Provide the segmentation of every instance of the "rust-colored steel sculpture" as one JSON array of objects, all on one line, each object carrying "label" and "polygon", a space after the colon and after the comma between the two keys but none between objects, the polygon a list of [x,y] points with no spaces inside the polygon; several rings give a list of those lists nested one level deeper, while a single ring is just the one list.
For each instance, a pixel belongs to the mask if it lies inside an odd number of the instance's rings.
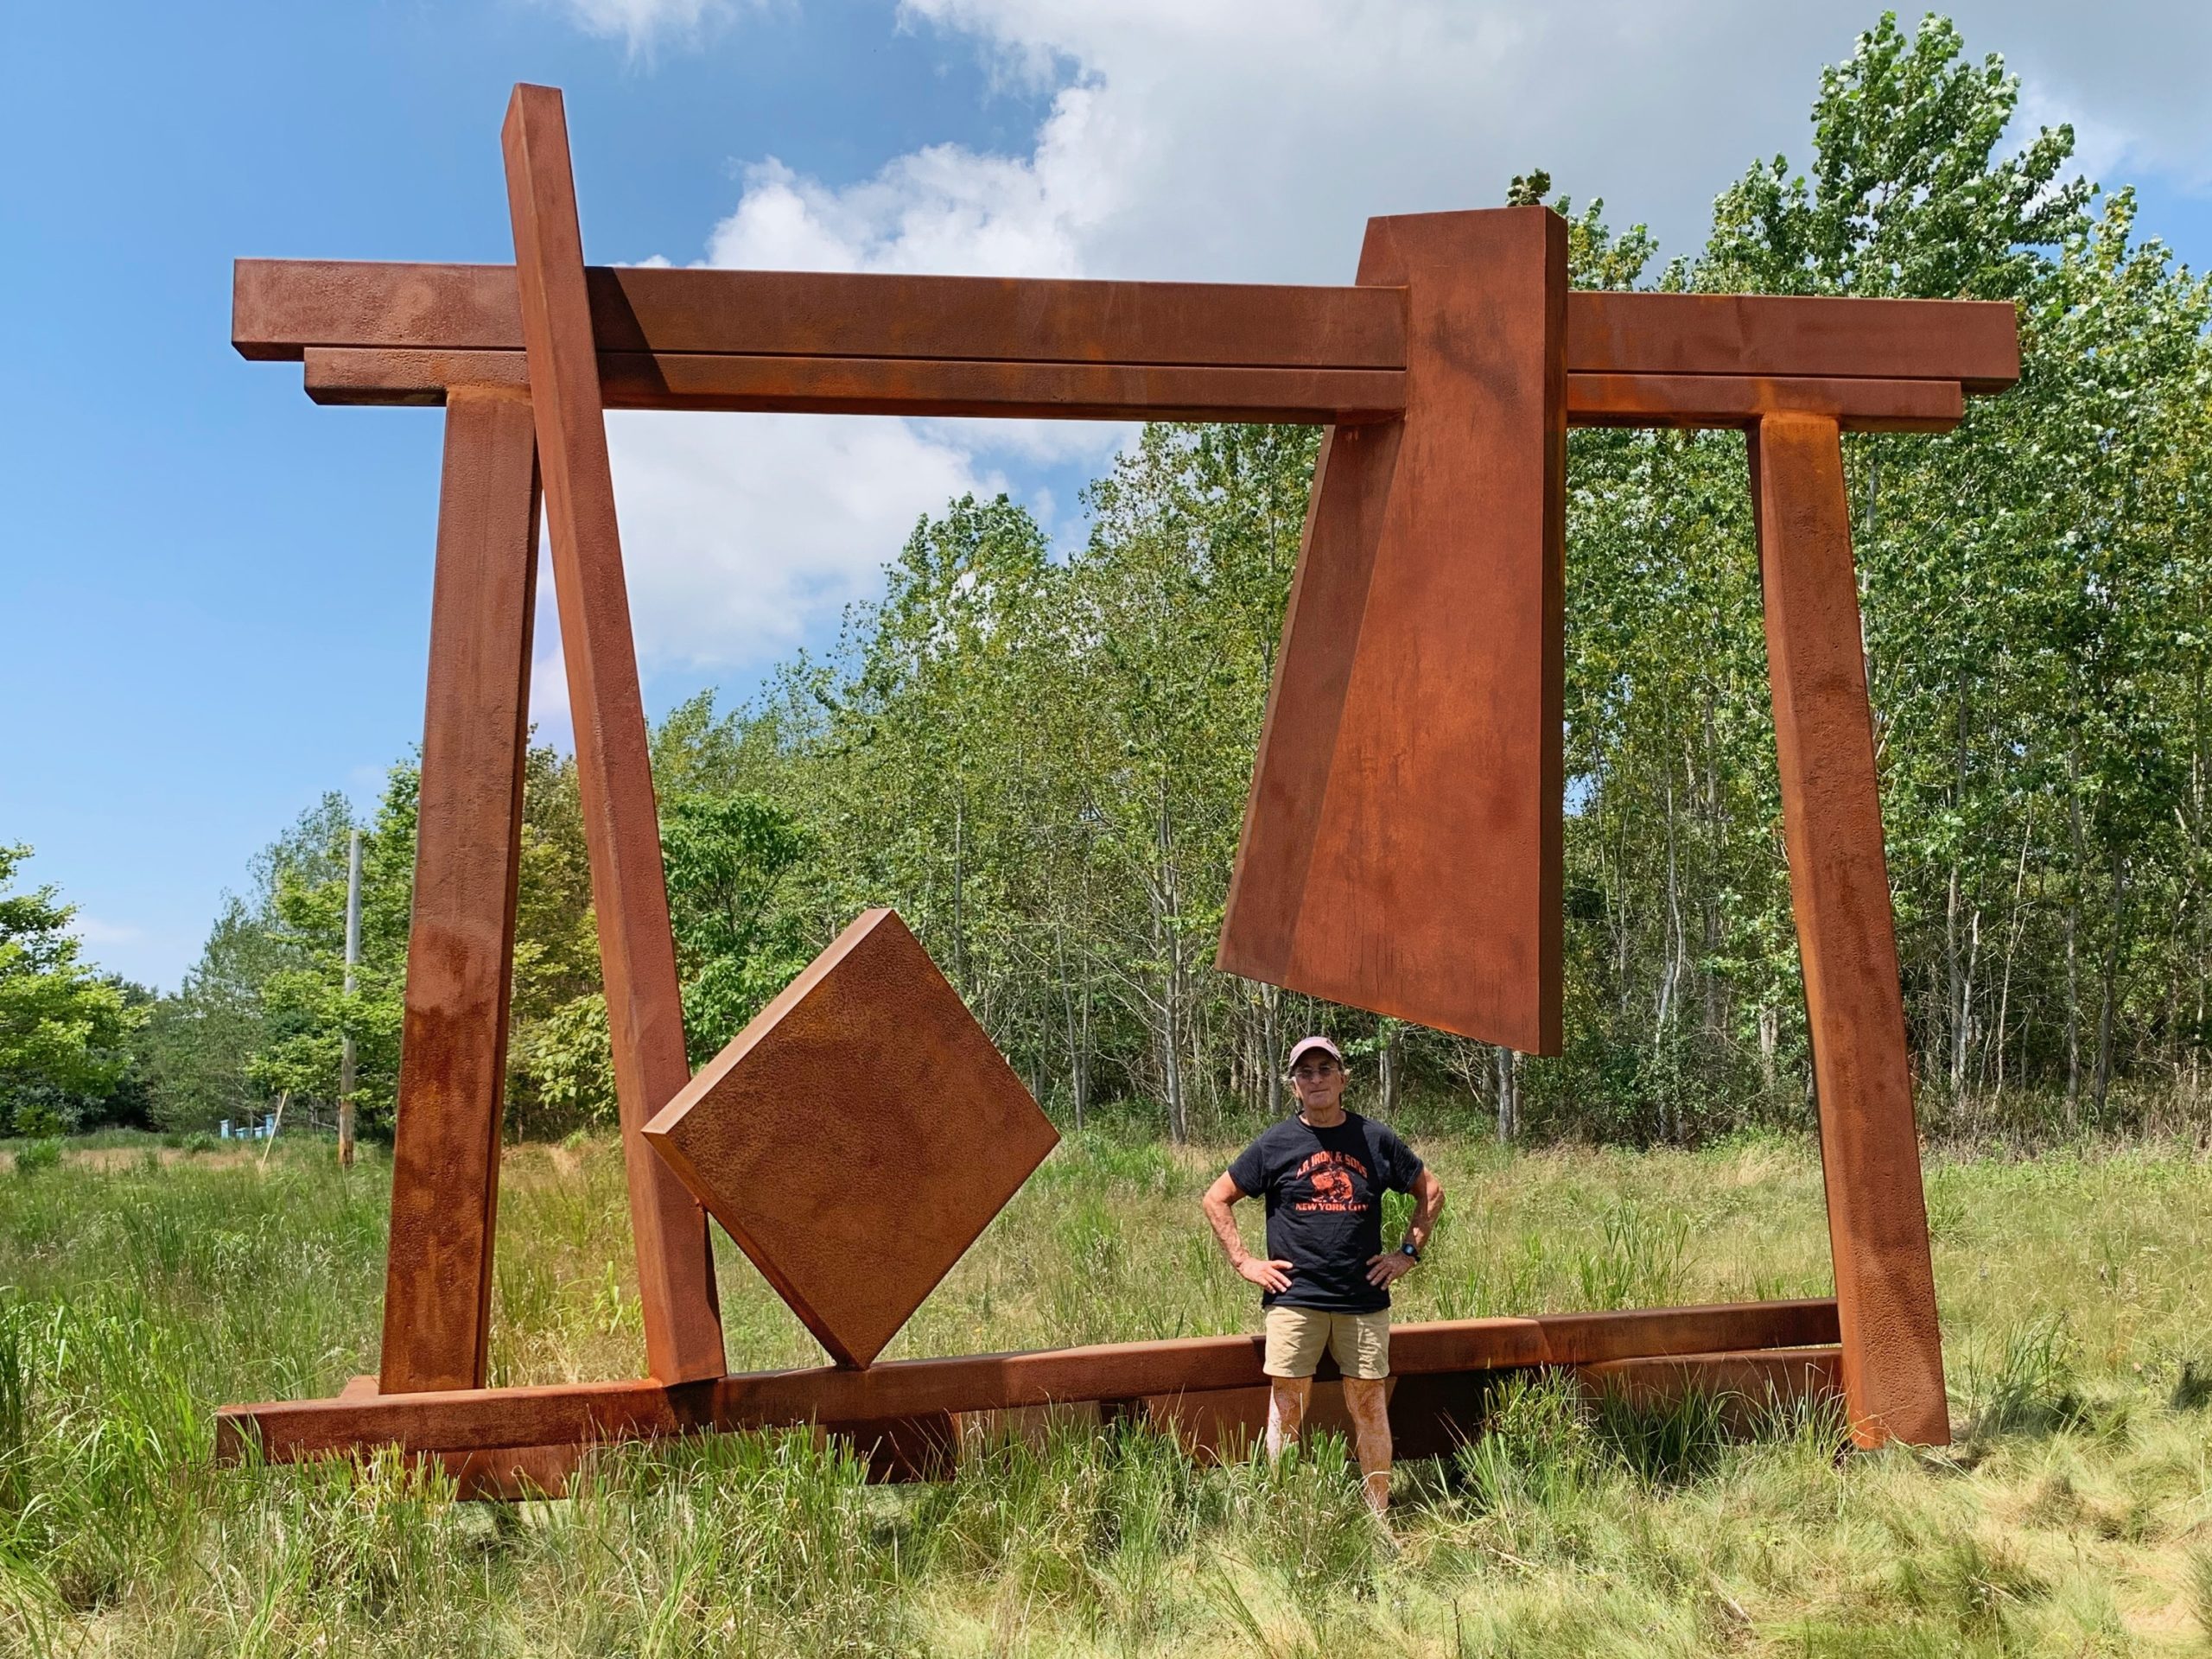
[{"label": "rust-colored steel sculpture", "polygon": [[[1856,1439],[1942,1442],[1948,1434],[1838,441],[1841,430],[1944,431],[2019,373],[2014,312],[2000,303],[1566,291],[1563,226],[1537,207],[1373,220],[1355,286],[1331,288],[585,267],[559,93],[518,87],[505,130],[514,266],[238,261],[232,340],[246,358],[298,360],[319,403],[446,405],[448,422],[383,1368],[334,1400],[226,1408],[218,1421],[225,1455],[321,1456],[392,1443],[444,1466],[474,1495],[556,1491],[583,1448],[606,1439],[804,1422],[852,1440],[885,1479],[941,1472],[969,1424],[1052,1404],[1151,1417],[1205,1445],[1249,1429],[1262,1384],[1256,1338],[1229,1338],[868,1363],[1050,1145],[1050,1128],[905,928],[880,912],[864,918],[696,1082],[688,1077],[646,741],[602,423],[607,407],[1319,423],[1328,427],[1223,938],[1224,966],[1537,1052],[1559,1046],[1560,592],[1565,429],[1574,424],[1736,428],[1750,435],[1792,885],[1808,995],[1837,1299],[1400,1327],[1392,1418],[1406,1455],[1445,1449],[1467,1429],[1481,1377],[1503,1368],[1555,1365],[1634,1392],[1717,1382],[1751,1394],[1841,1391]],[[647,1330],[648,1379],[553,1388],[482,1389],[528,645],[531,503],[541,471],[563,628]],[[824,1370],[726,1376],[703,1217],[688,1179],[842,1363]],[[763,1197],[746,1128],[768,1104],[827,1145],[869,1196]],[[996,1126],[963,1147],[930,1111],[951,1096]],[[917,1133],[939,1205],[883,1148]],[[868,1228],[868,1272],[836,1250]]]},{"label": "rust-colored steel sculpture", "polygon": [[893,912],[876,908],[859,918],[645,1127],[646,1140],[728,1231],[835,1359],[850,1367],[868,1366],[1057,1143],[1058,1135],[951,986]]}]

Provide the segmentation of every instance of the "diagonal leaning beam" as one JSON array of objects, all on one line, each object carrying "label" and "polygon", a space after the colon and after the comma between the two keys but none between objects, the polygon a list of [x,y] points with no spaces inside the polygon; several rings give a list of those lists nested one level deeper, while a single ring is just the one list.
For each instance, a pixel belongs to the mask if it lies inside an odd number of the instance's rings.
[{"label": "diagonal leaning beam", "polygon": [[1846,1405],[1859,1443],[1948,1444],[1950,1433],[1882,823],[1839,427],[1832,418],[1785,414],[1765,418],[1751,434],[1751,461],[1788,860],[1812,1042],[1827,1204],[1836,1285]]},{"label": "diagonal leaning beam", "polygon": [[622,565],[601,390],[562,99],[558,90],[524,85],[516,87],[503,129],[523,339],[529,366],[610,1026],[614,1079],[624,1143],[650,1374],[664,1383],[721,1376],[726,1364],[705,1214],[642,1137],[643,1124],[690,1080],[645,719]]},{"label": "diagonal leaning beam", "polygon": [[512,391],[456,388],[448,398],[397,1119],[379,1387],[386,1393],[484,1386],[485,1378],[517,892],[540,500],[530,400]]}]

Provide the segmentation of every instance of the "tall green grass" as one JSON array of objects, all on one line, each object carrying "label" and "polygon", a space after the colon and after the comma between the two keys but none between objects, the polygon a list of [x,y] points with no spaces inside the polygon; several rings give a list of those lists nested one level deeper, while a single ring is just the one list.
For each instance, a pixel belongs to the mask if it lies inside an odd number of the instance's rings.
[{"label": "tall green grass", "polygon": [[[270,1155],[120,1142],[0,1168],[0,1650],[59,1654],[1542,1654],[2194,1652],[2212,1645],[2212,1167],[2180,1151],[1931,1165],[1929,1181],[1959,1446],[1943,1454],[1844,1455],[1832,1411],[1776,1414],[1746,1442],[1709,1399],[1643,1411],[1540,1377],[1502,1378],[1489,1393],[1485,1432],[1447,1460],[1401,1466],[1390,1537],[1370,1522],[1345,1446],[1325,1436],[1285,1462],[1199,1466],[1142,1423],[1057,1416],[972,1430],[953,1479],[931,1487],[873,1488],[850,1454],[794,1432],[604,1449],[561,1503],[480,1506],[389,1456],[353,1467],[213,1467],[210,1412],[221,1401],[329,1393],[375,1362],[387,1173],[374,1154],[347,1175],[305,1140]],[[1703,1154],[1503,1153],[1485,1143],[1423,1145],[1452,1194],[1445,1228],[1398,1298],[1402,1319],[1825,1293],[1818,1163],[1808,1147],[1751,1140]],[[912,1354],[1250,1329],[1252,1294],[1222,1266],[1195,1203],[1224,1159],[1091,1133],[1056,1153],[903,1333],[893,1352]],[[590,1142],[510,1151],[502,1195],[493,1365],[501,1382],[634,1374],[642,1357],[619,1154]],[[721,1290],[734,1366],[815,1363],[819,1351],[734,1250],[724,1247]]]}]

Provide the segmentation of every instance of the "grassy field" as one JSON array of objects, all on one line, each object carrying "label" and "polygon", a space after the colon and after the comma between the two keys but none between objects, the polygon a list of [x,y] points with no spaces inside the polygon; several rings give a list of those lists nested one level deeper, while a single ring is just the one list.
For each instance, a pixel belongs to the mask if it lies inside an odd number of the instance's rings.
[{"label": "grassy field", "polygon": [[[2087,1654],[2212,1650],[2212,1162],[2175,1150],[1930,1161],[1929,1190],[1958,1446],[1947,1454],[1837,1455],[1834,1423],[1796,1422],[1751,1445],[1726,1445],[1693,1412],[1662,1426],[1591,1413],[1557,1387],[1513,1387],[1500,1398],[1492,1433],[1454,1463],[1401,1465],[1393,1548],[1367,1525],[1341,1446],[1325,1443],[1297,1463],[1199,1470],[1149,1433],[1082,1429],[979,1452],[944,1486],[880,1489],[798,1433],[606,1452],[567,1503],[467,1505],[390,1462],[365,1471],[212,1468],[210,1410],[220,1401],[328,1393],[374,1363],[386,1173],[377,1154],[342,1177],[318,1143],[278,1144],[271,1159],[121,1141],[0,1170],[0,1649],[35,1653],[378,1654]],[[1828,1285],[1817,1162],[1809,1147],[1764,1140],[1687,1154],[1554,1150],[1510,1157],[1480,1141],[1424,1141],[1452,1202],[1429,1263],[1400,1287],[1403,1319],[1825,1294]],[[1062,1147],[900,1337],[894,1355],[1248,1330],[1253,1298],[1219,1261],[1195,1201],[1223,1159],[1092,1135]],[[642,1359],[618,1155],[596,1141],[507,1154],[492,1365],[500,1383],[628,1376]],[[818,1363],[805,1332],[725,1241],[722,1293],[734,1365]]]}]

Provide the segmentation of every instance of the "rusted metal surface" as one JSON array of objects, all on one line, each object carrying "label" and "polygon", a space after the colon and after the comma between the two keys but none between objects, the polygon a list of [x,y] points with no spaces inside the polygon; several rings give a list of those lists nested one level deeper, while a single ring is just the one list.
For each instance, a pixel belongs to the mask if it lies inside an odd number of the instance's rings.
[{"label": "rusted metal surface", "polygon": [[949,1479],[956,1470],[960,1444],[960,1427],[956,1414],[941,1412],[920,1416],[842,1425],[834,1431],[821,1431],[825,1438],[838,1440],[867,1463],[869,1480],[893,1484]]},{"label": "rusted metal surface", "polygon": [[894,912],[878,908],[856,920],[645,1127],[645,1138],[737,1242],[836,1361],[867,1366],[1057,1143],[1058,1134],[954,989]]},{"label": "rusted metal surface", "polygon": [[1402,424],[1332,431],[1319,466],[1216,963],[1221,969],[1531,1052],[1559,1048],[1566,251],[1565,222],[1541,208],[1372,219],[1358,271],[1362,283],[1404,286],[1408,296],[1408,405]]},{"label": "rusted metal surface", "polygon": [[[1205,420],[1342,425],[1392,419],[1404,410],[1405,376],[1402,371],[998,363],[933,359],[821,359],[601,352],[602,395],[608,409],[1099,419]],[[1746,427],[1765,413],[1798,411],[1834,415],[1847,430],[1942,432],[1958,424],[1964,398],[1956,381],[1577,374],[1567,378],[1569,426]],[[304,352],[304,384],[311,399],[324,405],[420,406],[442,403],[448,385],[501,385],[527,391],[527,365],[521,353],[347,349],[315,346]]]},{"label": "rusted metal surface", "polygon": [[1855,1439],[1869,1446],[1894,1439],[1935,1446],[1949,1440],[1939,1331],[1881,818],[1840,443],[1834,420],[1783,415],[1764,419],[1751,436],[1751,465],[1788,862],[1808,1006],[1843,1356],[1842,1381]]},{"label": "rusted metal surface", "polygon": [[1767,413],[1799,411],[1834,416],[1846,430],[1941,432],[1951,429],[1963,418],[1964,397],[1957,381],[1932,379],[1818,378],[1706,375],[1689,376],[1571,373],[1568,378],[1568,423],[1573,426],[1746,428]]},{"label": "rusted metal surface", "polygon": [[[964,360],[783,357],[603,352],[599,365],[607,408],[1103,420],[1153,419],[1323,424],[1392,418],[1403,403],[1403,372],[1391,370],[1222,367],[1141,365],[1027,364]],[[446,385],[493,382],[527,388],[527,368],[520,353],[379,351],[314,347],[305,354],[305,382],[311,399],[327,404],[416,405],[437,403]]]},{"label": "rusted metal surface", "polygon": [[1912,378],[1956,380],[1970,393],[1995,392],[2017,381],[2019,371],[2016,311],[2010,302],[1589,291],[1574,293],[1569,303],[1569,372],[1673,375],[1724,373],[1772,377]]},{"label": "rusted metal surface", "polygon": [[[602,352],[959,359],[1005,362],[1395,369],[1408,366],[1405,299],[1401,284],[1368,283],[1338,288],[927,276],[903,275],[592,267],[587,276],[596,340]],[[1567,297],[1567,369],[1575,373],[1927,379],[1960,382],[1970,393],[1997,391],[2018,379],[2017,321],[2008,303],[1577,291]],[[234,264],[233,345],[248,359],[297,360],[309,346],[509,352],[523,346],[512,266],[245,259]]]},{"label": "rusted metal surface", "polygon": [[[731,353],[778,356],[943,359],[1030,362],[1387,368],[1403,365],[1403,314],[1395,295],[1348,288],[594,266],[587,273],[590,321],[601,349],[613,352]],[[512,350],[523,345],[512,267],[241,259],[234,267],[233,346],[249,359],[296,359],[308,346]]]},{"label": "rusted metal surface", "polygon": [[456,1497],[472,1500],[522,1501],[566,1497],[575,1471],[590,1449],[586,1446],[562,1445],[486,1449],[434,1454],[436,1462],[454,1483]]},{"label": "rusted metal surface", "polygon": [[648,1364],[653,1376],[671,1382],[719,1375],[726,1369],[705,1215],[641,1137],[645,1122],[690,1080],[645,718],[629,616],[563,105],[556,90],[518,86],[502,133],[531,390],[611,1038],[615,1090],[625,1146]]},{"label": "rusted metal surface", "polygon": [[540,507],[533,420],[526,395],[460,389],[448,401],[418,810],[418,829],[398,1083],[380,1373],[382,1389],[393,1392],[482,1387],[486,1370],[523,793]]},{"label": "rusted metal surface", "polygon": [[[218,1418],[218,1453],[233,1459],[256,1437],[270,1459],[289,1460],[389,1443],[426,1452],[537,1446],[812,1423],[830,1427],[947,1411],[964,1414],[1090,1401],[1142,1401],[1147,1395],[1262,1387],[1263,1340],[1252,1334],[1027,1352],[887,1362],[858,1370],[832,1367],[741,1375],[673,1387],[647,1380],[226,1407]],[[1818,1345],[1837,1340],[1835,1303],[1813,1300],[1398,1325],[1392,1332],[1392,1370],[1401,1377],[1550,1365],[1581,1365],[1633,1357]]]}]

